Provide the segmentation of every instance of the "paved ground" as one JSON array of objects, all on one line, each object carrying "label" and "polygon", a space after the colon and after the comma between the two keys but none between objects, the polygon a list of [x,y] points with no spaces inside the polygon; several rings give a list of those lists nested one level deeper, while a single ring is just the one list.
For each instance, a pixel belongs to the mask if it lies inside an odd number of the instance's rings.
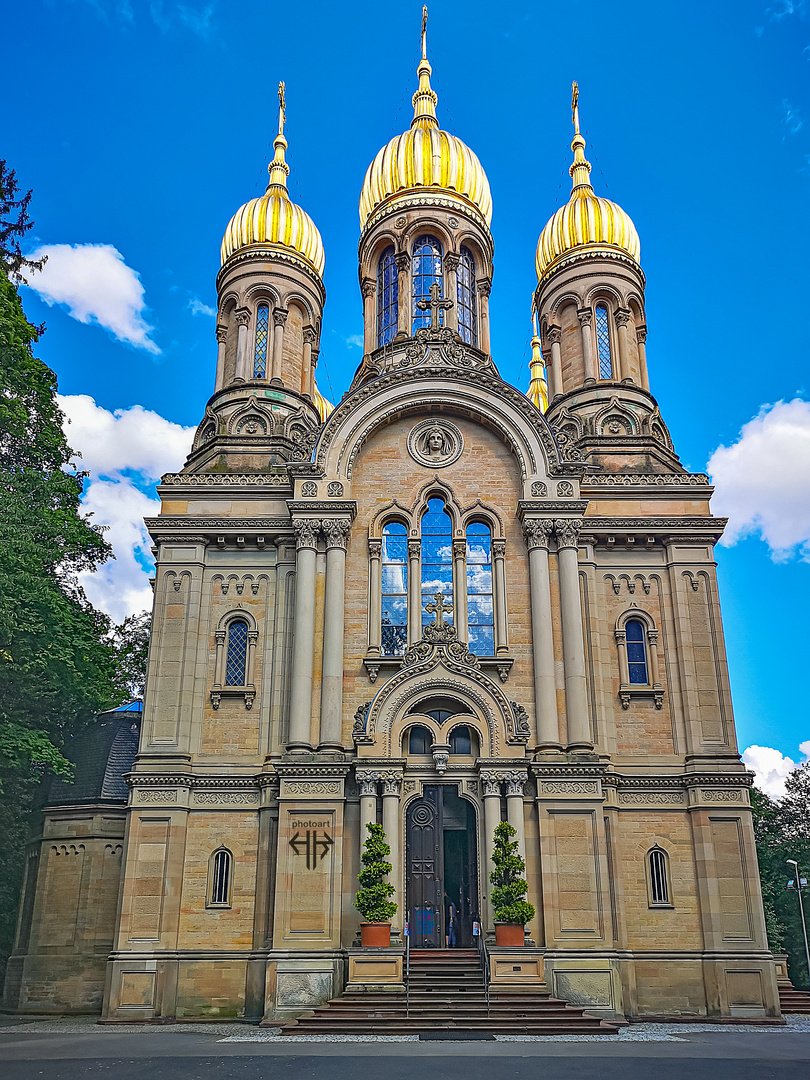
[{"label": "paved ground", "polygon": [[[337,1041],[276,1039],[270,1032],[236,1025],[175,1025],[167,1029],[97,1027],[90,1021],[20,1023],[9,1018],[0,1021],[0,1077],[4,1080],[108,1080],[269,1080],[358,1080],[499,1080],[735,1080],[800,1080],[810,1076],[810,1021],[792,1018],[787,1028],[765,1029],[668,1025],[637,1025],[612,1038],[577,1039],[554,1037],[508,1041]],[[377,1067],[364,1059],[378,1059]]]}]

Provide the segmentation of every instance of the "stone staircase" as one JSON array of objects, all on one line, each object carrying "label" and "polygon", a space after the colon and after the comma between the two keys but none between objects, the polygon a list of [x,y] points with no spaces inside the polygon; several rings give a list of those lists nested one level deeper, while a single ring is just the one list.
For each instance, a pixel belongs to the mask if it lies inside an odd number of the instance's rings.
[{"label": "stone staircase", "polygon": [[781,1012],[784,1014],[795,1014],[810,1015],[810,993],[805,991],[797,990],[790,986],[779,985],[779,996]]},{"label": "stone staircase", "polygon": [[282,1026],[283,1035],[338,1034],[372,1034],[381,1035],[443,1033],[472,1037],[476,1034],[553,1035],[582,1034],[614,1034],[619,1025],[587,1014],[585,1010],[543,993],[490,992],[489,1015],[483,978],[476,950],[417,950],[411,952],[410,1005],[406,1013],[405,995],[380,992],[348,993]]}]

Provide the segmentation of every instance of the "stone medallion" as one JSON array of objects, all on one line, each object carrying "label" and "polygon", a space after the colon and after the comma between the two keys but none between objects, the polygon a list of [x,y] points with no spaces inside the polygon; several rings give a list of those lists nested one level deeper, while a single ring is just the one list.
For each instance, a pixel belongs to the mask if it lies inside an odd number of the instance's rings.
[{"label": "stone medallion", "polygon": [[415,461],[430,468],[441,468],[454,463],[461,455],[463,448],[463,438],[459,429],[444,418],[432,419],[422,421],[413,428],[408,437],[408,451]]}]

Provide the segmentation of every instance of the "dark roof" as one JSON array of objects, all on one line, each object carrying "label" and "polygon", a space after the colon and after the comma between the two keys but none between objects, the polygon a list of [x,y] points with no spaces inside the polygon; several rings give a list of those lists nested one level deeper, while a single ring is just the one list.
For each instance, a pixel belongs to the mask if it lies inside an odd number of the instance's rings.
[{"label": "dark roof", "polygon": [[93,724],[73,738],[63,751],[66,757],[75,764],[72,782],[56,776],[51,779],[45,802],[46,806],[101,802],[125,804],[128,796],[128,790],[124,777],[132,768],[138,747],[142,714],[142,702],[134,701],[98,715]]}]

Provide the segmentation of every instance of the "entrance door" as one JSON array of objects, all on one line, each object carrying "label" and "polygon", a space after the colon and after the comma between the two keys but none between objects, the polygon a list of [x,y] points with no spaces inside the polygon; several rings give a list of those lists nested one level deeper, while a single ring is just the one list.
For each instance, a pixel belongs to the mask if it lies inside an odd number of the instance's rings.
[{"label": "entrance door", "polygon": [[436,784],[424,786],[423,797],[410,805],[407,814],[407,894],[411,925],[412,943],[415,948],[472,947],[472,922],[478,918],[478,890],[475,817],[473,805],[459,797],[456,785]]}]

